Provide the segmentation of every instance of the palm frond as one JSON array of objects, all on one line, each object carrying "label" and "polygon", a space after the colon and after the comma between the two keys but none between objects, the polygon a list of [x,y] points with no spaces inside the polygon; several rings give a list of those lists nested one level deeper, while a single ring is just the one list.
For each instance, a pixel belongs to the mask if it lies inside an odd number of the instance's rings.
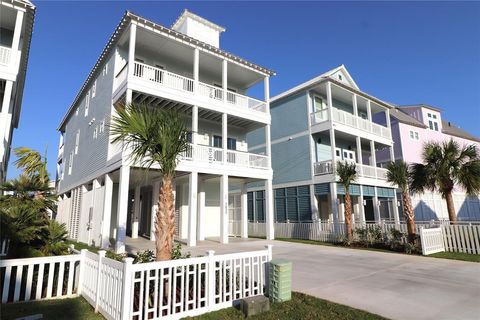
[{"label": "palm frond", "polygon": [[336,173],[339,179],[339,182],[344,186],[347,191],[351,183],[355,181],[357,176],[356,167],[356,163],[352,162],[344,161],[337,161],[336,169]]},{"label": "palm frond", "polygon": [[386,178],[387,176],[387,181],[393,185],[398,185],[398,187],[404,191],[408,191],[408,188],[411,177],[410,168],[408,164],[402,160],[395,162],[390,162],[387,166],[387,171]]}]

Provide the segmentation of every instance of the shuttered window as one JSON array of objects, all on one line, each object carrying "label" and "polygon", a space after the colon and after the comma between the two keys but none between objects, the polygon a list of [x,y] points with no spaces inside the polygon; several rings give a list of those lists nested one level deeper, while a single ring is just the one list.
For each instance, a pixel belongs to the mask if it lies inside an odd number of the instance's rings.
[{"label": "shuttered window", "polygon": [[301,221],[311,221],[310,187],[307,185],[303,186],[275,189],[275,209],[276,221],[283,222],[287,220],[294,222]]},{"label": "shuttered window", "polygon": [[255,194],[255,206],[256,220],[260,222],[264,222],[265,220],[265,204],[264,191],[257,191]]},{"label": "shuttered window", "polygon": [[248,192],[247,195],[247,200],[248,220],[250,221],[254,221],[254,211],[253,196],[253,192]]}]

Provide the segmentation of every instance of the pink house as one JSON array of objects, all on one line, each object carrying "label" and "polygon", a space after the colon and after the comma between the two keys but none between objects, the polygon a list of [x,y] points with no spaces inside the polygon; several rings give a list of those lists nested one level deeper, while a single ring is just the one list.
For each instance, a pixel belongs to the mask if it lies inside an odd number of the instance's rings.
[{"label": "pink house", "polygon": [[[424,104],[414,105],[402,106],[392,109],[390,113],[392,135],[394,143],[394,153],[396,161],[402,159],[408,163],[418,163],[422,161],[422,152],[424,143],[431,141],[441,142],[453,139],[462,145],[475,144],[480,150],[480,138],[474,136],[442,118],[440,109]],[[420,221],[424,221],[433,219],[438,220],[448,219],[448,215],[445,200],[441,198],[440,194],[436,192],[426,192],[425,194],[419,195],[413,195],[413,203],[415,210],[416,219]],[[477,197],[470,197],[462,190],[457,188],[454,193],[455,206],[459,220],[480,220],[480,199]],[[389,160],[388,152],[381,150],[377,156],[378,162],[385,162]]]}]

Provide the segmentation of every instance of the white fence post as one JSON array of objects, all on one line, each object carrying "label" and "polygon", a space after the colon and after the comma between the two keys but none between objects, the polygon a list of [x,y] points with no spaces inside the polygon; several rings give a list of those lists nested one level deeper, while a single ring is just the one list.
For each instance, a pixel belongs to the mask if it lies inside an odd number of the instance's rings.
[{"label": "white fence post", "polygon": [[267,261],[265,265],[264,276],[265,274],[265,292],[268,296],[270,292],[270,290],[269,292],[270,278],[270,272],[269,274],[270,267],[270,263],[272,259],[272,249],[273,245],[269,245],[271,244],[265,246],[268,252]]},{"label": "white fence post", "polygon": [[82,292],[83,280],[84,276],[85,262],[85,258],[87,250],[88,249],[81,249],[80,252],[79,274],[78,283],[77,294],[80,296]]},{"label": "white fence post", "polygon": [[132,302],[131,300],[133,291],[132,288],[132,280],[134,276],[132,270],[133,258],[127,257],[124,262],[123,279],[123,287],[121,300],[123,304],[122,307],[122,312],[121,317],[123,320],[130,319],[131,308]]},{"label": "white fence post", "polygon": [[207,299],[207,307],[209,311],[212,310],[212,309],[215,304],[215,267],[214,255],[215,251],[213,250],[209,250],[208,252],[207,250],[208,259],[208,263],[207,267],[208,273]]},{"label": "white fence post", "polygon": [[99,251],[98,252],[99,257],[98,261],[97,278],[96,290],[95,307],[95,311],[97,314],[98,310],[100,295],[101,278],[102,274],[101,269],[104,257],[105,257],[106,251],[102,250],[101,250]]}]

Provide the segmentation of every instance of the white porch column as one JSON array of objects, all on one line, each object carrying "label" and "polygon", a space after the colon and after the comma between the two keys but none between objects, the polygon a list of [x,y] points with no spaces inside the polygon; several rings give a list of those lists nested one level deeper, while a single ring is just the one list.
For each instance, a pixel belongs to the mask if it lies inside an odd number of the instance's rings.
[{"label": "white porch column", "polygon": [[244,238],[248,238],[248,205],[247,188],[246,183],[243,183],[241,189],[241,237]]},{"label": "white porch column", "polygon": [[[370,166],[376,167],[376,157],[375,146],[375,142],[372,140],[370,140],[371,162]],[[375,177],[376,175],[376,169],[375,171]]]},{"label": "white porch column", "polygon": [[312,220],[314,221],[318,221],[319,219],[319,215],[318,202],[315,193],[315,186],[316,185],[312,184],[308,187],[310,187],[310,197],[312,213]]},{"label": "white porch column", "polygon": [[226,101],[227,101],[227,93],[228,85],[227,81],[228,77],[228,64],[227,60],[223,60],[222,63],[222,82],[223,96],[223,100]]},{"label": "white porch column", "polygon": [[117,253],[121,253],[125,252],[126,225],[127,220],[128,216],[128,199],[129,183],[130,167],[126,165],[122,165],[120,168],[119,186],[118,193],[117,220],[117,233],[115,250]]},{"label": "white porch column", "polygon": [[330,185],[330,189],[331,209],[334,223],[338,223],[339,222],[338,205],[337,184],[336,182],[335,182],[331,182]]},{"label": "white porch column", "polygon": [[391,133],[391,126],[390,111],[391,110],[387,109],[385,111],[386,121],[386,125],[387,127],[390,131]]},{"label": "white porch column", "polygon": [[359,219],[360,223],[364,224],[365,222],[365,211],[363,193],[363,187],[364,186],[360,185],[360,189],[359,204],[359,211],[360,209],[359,215]]},{"label": "white porch column", "polygon": [[128,77],[133,76],[134,72],[135,54],[136,35],[136,31],[137,25],[131,22],[130,29],[128,55]]},{"label": "white porch column", "polygon": [[[345,209],[344,196],[342,195],[340,199],[337,201],[339,201],[338,210],[338,220],[340,223],[344,223],[345,221]],[[339,200],[342,199],[343,201]],[[338,197],[338,194],[337,195]]]},{"label": "white porch column", "polygon": [[333,117],[333,106],[332,97],[331,82],[327,82],[326,91],[327,98],[328,110],[329,120],[332,121]]},{"label": "white porch column", "polygon": [[[400,222],[399,213],[398,203],[396,191],[394,188],[394,194],[392,208],[393,209],[394,221],[396,225],[399,225]],[[435,202],[436,201],[432,202],[435,203]]]},{"label": "white porch column", "polygon": [[361,139],[358,135],[356,138],[356,142],[357,160],[356,162],[359,164],[363,164],[362,154]]},{"label": "white porch column", "polygon": [[330,130],[330,137],[331,151],[332,163],[332,167],[334,171],[335,172],[331,172],[336,176],[336,171],[335,173],[336,165],[336,146],[335,135],[335,131],[333,127]]},{"label": "white porch column", "polygon": [[193,70],[194,84],[194,90],[196,93],[198,89],[199,75],[199,49],[195,47],[194,52]]},{"label": "white porch column", "polygon": [[357,126],[358,128],[358,108],[357,99],[357,95],[354,93],[352,97],[353,112],[354,112],[355,119],[355,123]]},{"label": "white porch column", "polygon": [[189,187],[188,204],[189,208],[188,211],[189,215],[188,220],[188,237],[187,242],[188,246],[196,246],[197,236],[196,234],[197,230],[197,209],[198,203],[197,205],[198,182],[198,172],[192,172],[189,176]]},{"label": "white porch column", "polygon": [[13,57],[12,62],[15,63],[15,67],[19,65],[21,56],[18,52],[18,50],[22,49],[20,47],[20,39],[22,31],[22,28],[24,16],[24,12],[19,10],[17,12],[14,32],[12,40],[12,51],[11,53]]},{"label": "white porch column", "polygon": [[8,80],[6,80],[5,85],[3,99],[3,101],[1,101],[1,113],[5,115],[9,113],[11,97],[13,85],[13,82]]},{"label": "white porch column", "polygon": [[267,179],[265,182],[265,217],[266,235],[266,239],[269,240],[273,240],[275,236],[274,235],[274,205],[272,179]]},{"label": "white porch column", "polygon": [[192,144],[196,145],[197,143],[198,125],[198,106],[194,105],[192,108]]},{"label": "white porch column", "polygon": [[2,145],[0,147],[0,161],[2,161],[4,156],[7,152],[4,148],[3,140],[10,141],[10,131],[11,121],[5,121],[8,119],[7,115],[10,110],[10,106],[13,84],[14,82],[6,80],[3,101],[0,101],[1,105],[1,112],[2,116],[0,119],[3,118],[4,122],[0,124],[0,141],[2,141]]},{"label": "white porch column", "polygon": [[379,202],[377,193],[377,189],[378,188],[374,187],[374,195],[372,199],[373,200],[373,204],[374,216],[376,222],[379,223],[381,222],[380,210],[379,206]]},{"label": "white porch column", "polygon": [[157,181],[153,181],[152,196],[151,216],[150,229],[150,241],[155,241],[155,229],[156,217],[156,213],[158,206],[160,187],[161,182],[162,181],[158,180]]},{"label": "white porch column", "polygon": [[198,184],[198,210],[197,233],[197,241],[201,241],[205,240],[205,207],[205,182],[203,179],[199,179]]},{"label": "white porch column", "polygon": [[101,235],[102,235],[102,239],[101,248],[108,248],[110,243],[110,236],[111,216],[112,206],[113,186],[113,182],[111,174],[107,173],[105,176],[105,186],[103,212],[102,226],[102,230]]},{"label": "white porch column", "polygon": [[370,130],[372,130],[373,126],[372,120],[371,105],[371,101],[369,100],[367,100],[367,116],[370,123]]},{"label": "white porch column", "polygon": [[227,163],[227,150],[228,128],[227,129],[228,121],[228,115],[225,113],[223,113],[222,116],[222,138],[223,158],[223,162],[226,163]]},{"label": "white porch column", "polygon": [[220,179],[220,241],[223,245],[228,243],[228,222],[229,218],[228,211],[228,175],[223,174]]},{"label": "white porch column", "polygon": [[133,211],[131,226],[132,224],[132,238],[138,238],[139,222],[140,213],[141,209],[140,196],[141,198],[141,186],[136,186],[135,188],[134,201],[134,213]]}]

